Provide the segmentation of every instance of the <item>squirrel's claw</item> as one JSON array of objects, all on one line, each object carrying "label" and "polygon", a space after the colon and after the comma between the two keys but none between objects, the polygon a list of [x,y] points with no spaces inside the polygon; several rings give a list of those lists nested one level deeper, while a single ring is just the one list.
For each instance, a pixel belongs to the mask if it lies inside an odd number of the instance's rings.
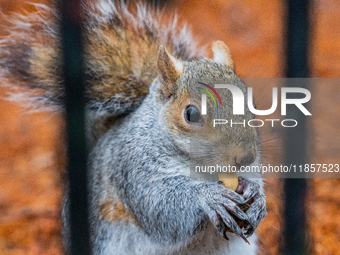
[{"label": "squirrel's claw", "polygon": [[215,217],[219,219],[215,221],[215,224],[212,219],[212,222],[213,224],[221,236],[228,241],[229,241],[229,239],[226,234],[228,229],[228,228],[221,219],[216,213],[214,213]]},{"label": "squirrel's claw", "polygon": [[241,229],[236,222],[228,212],[222,211],[216,211],[212,209],[208,210],[208,215],[210,219],[210,220],[217,230],[221,236],[227,240],[229,240],[228,236],[227,238],[227,233],[230,228],[236,235],[240,237],[248,243],[249,243],[245,236],[244,235]]},{"label": "squirrel's claw", "polygon": [[239,186],[236,192],[243,195],[244,199],[247,201],[251,199],[255,196],[256,196],[260,189],[261,189],[260,185],[256,182],[249,179],[243,178],[244,177],[239,177]]},{"label": "squirrel's claw", "polygon": [[267,213],[266,206],[265,194],[260,194],[256,196],[255,195],[254,200],[247,212],[247,214],[249,218],[249,220],[252,224],[253,228],[253,233],[256,228],[257,228],[259,224],[265,217]]},{"label": "squirrel's claw", "polygon": [[220,187],[222,191],[221,192],[222,196],[235,202],[239,204],[243,204],[247,202],[246,201],[243,196],[242,196],[236,192],[235,192],[232,190],[225,188],[223,182],[218,182],[218,184]]},{"label": "squirrel's claw", "polygon": [[248,216],[248,215],[239,208],[236,203],[233,202],[227,199],[225,199],[225,201],[223,203],[223,207],[230,213],[234,215],[238,218],[245,221],[249,221]]},{"label": "squirrel's claw", "polygon": [[248,225],[246,235],[251,236],[260,223],[265,217],[267,213],[266,206],[266,197],[264,193],[263,188],[256,182],[245,178],[239,177],[239,186],[240,188],[236,191],[241,194],[242,194],[246,201],[253,200],[247,212],[247,214],[249,221],[252,225]]},{"label": "squirrel's claw", "polygon": [[232,215],[233,215],[242,220],[249,222],[249,216],[238,207],[236,203],[242,204],[246,203],[242,196],[233,191],[226,188],[222,185],[218,184],[213,184],[205,187],[201,194],[203,195],[202,203],[202,207],[207,214],[210,220],[222,237],[228,240],[226,233],[229,229],[237,235],[247,242],[246,238],[242,230],[238,225]]}]

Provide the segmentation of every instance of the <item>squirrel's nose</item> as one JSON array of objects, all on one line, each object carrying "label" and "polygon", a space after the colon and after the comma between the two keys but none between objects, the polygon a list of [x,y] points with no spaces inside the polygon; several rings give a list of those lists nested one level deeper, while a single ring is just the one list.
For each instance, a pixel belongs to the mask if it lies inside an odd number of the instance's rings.
[{"label": "squirrel's nose", "polygon": [[230,162],[231,165],[235,165],[238,169],[242,166],[246,166],[249,165],[255,161],[257,153],[257,150],[255,149],[238,149],[234,151],[233,155],[231,155]]}]

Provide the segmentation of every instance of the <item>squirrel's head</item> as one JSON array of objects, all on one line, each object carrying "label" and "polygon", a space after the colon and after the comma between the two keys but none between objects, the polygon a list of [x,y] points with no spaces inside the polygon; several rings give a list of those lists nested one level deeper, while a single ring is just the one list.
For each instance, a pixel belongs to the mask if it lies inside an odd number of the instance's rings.
[{"label": "squirrel's head", "polygon": [[[244,104],[244,115],[233,115],[233,100],[232,93],[227,89],[218,89],[218,92],[214,91],[214,84],[230,84],[239,88],[246,98],[247,88],[237,76],[234,71],[234,66],[229,49],[222,41],[213,42],[214,59],[205,58],[188,62],[177,59],[168,53],[166,49],[161,45],[157,62],[159,86],[159,97],[162,107],[161,113],[170,132],[174,134],[174,141],[179,148],[189,154],[191,159],[198,163],[204,163],[219,164],[235,166],[248,165],[254,162],[257,156],[257,134],[256,129],[247,125],[249,119],[254,119],[254,115],[250,112],[246,104]],[[202,94],[207,94],[206,107],[207,114],[202,114]],[[222,125],[213,125],[215,119],[223,119],[229,122]],[[217,100],[219,96],[221,102]],[[230,125],[231,121],[235,124]]]}]

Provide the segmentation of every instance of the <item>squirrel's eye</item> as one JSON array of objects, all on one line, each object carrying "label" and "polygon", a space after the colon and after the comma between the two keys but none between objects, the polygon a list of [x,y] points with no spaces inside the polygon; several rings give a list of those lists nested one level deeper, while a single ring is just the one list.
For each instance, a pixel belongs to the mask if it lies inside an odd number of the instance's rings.
[{"label": "squirrel's eye", "polygon": [[195,106],[189,105],[187,108],[186,112],[186,116],[185,117],[188,122],[193,123],[197,123],[201,121],[201,116],[199,111]]}]

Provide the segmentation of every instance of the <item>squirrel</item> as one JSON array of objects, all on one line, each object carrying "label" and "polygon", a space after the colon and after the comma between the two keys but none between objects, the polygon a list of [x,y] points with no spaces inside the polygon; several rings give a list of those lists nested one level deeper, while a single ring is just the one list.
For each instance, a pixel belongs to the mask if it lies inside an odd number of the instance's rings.
[{"label": "squirrel", "polygon": [[[236,127],[220,126],[213,129],[209,123],[222,111],[231,116],[232,102],[230,93],[226,90],[219,95],[228,101],[216,111],[202,116],[200,103],[201,92],[190,84],[190,80],[211,79],[222,79],[246,92],[246,86],[235,73],[234,65],[229,48],[221,41],[214,42],[212,48],[214,55],[213,59],[207,58],[185,25],[181,29],[174,15],[169,25],[162,25],[162,13],[143,3],[138,4],[134,11],[130,11],[127,4],[110,0],[101,0],[86,7],[86,18],[84,24],[84,54],[87,86],[86,90],[89,136],[91,140],[89,159],[90,238],[93,254],[241,254],[255,255],[258,251],[257,238],[254,231],[266,215],[266,203],[262,178],[250,179],[239,177],[239,185],[236,192],[226,188],[221,182],[190,178],[190,164],[194,159],[190,154],[190,138],[195,137],[201,142],[198,158],[234,166],[258,164],[260,157],[257,130],[252,127]],[[17,88],[9,100],[32,102],[41,110],[63,111],[64,93],[62,75],[61,42],[56,11],[37,3],[38,12],[15,18],[9,28],[9,34],[0,41],[0,74],[2,86]],[[68,201],[66,192],[63,208],[64,234],[66,250],[68,246]],[[250,119],[254,117],[246,106],[243,118]],[[241,210],[239,206],[252,201],[247,211]],[[246,223],[244,228],[237,224],[236,218]],[[248,238],[251,245],[244,242]],[[236,121],[241,117],[233,116]]]}]

